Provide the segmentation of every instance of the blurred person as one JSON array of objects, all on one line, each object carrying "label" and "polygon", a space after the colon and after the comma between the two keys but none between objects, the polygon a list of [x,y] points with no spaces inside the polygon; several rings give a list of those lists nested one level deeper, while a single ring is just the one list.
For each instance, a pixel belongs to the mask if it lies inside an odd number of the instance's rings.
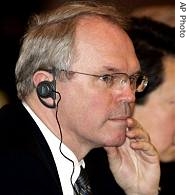
[{"label": "blurred person", "polygon": [[157,195],[160,176],[160,168],[158,152],[151,143],[149,135],[142,127],[139,122],[132,117],[135,101],[135,93],[143,91],[147,87],[148,78],[141,73],[139,62],[135,54],[133,45],[125,30],[125,20],[114,7],[88,2],[71,2],[46,13],[34,17],[24,37],[15,71],[17,88],[18,102],[2,107],[0,111],[1,132],[0,136],[1,190],[7,194],[63,194],[67,195],[76,194],[81,194],[80,189],[91,195],[89,184],[82,188],[77,184],[85,167],[84,157],[94,148],[104,147],[107,153],[110,168],[118,184],[127,195]]},{"label": "blurred person", "polygon": [[2,90],[0,90],[0,108],[6,104],[9,103],[9,99],[7,94]]},{"label": "blurred person", "polygon": [[160,182],[161,190],[160,195],[175,194],[175,28],[164,24],[164,23],[157,22],[145,17],[142,18],[133,18],[132,25],[134,29],[129,34],[133,42],[137,56],[140,62],[142,71],[148,75],[149,79],[149,84],[145,91],[141,94],[137,94],[136,103],[134,114],[134,118],[140,121],[149,134],[152,142],[158,150],[161,163],[161,178]]},{"label": "blurred person", "polygon": [[164,23],[172,27],[176,26],[175,25],[175,5],[147,5],[145,6],[141,6],[134,9],[130,14],[133,17],[149,17],[154,20],[160,22]]},{"label": "blurred person", "polygon": [[[175,67],[174,63],[175,57],[175,29],[165,24],[158,22],[146,17],[139,18],[131,18],[131,28],[127,32],[133,42],[136,54],[141,66],[141,70],[148,76],[149,80],[147,88],[141,93],[136,93],[136,104],[134,113],[134,117],[139,121],[148,132],[152,142],[156,147],[159,153],[161,164],[161,177],[160,186],[161,190],[159,194],[164,195],[175,194],[175,165],[174,161],[175,157],[175,137],[174,139],[175,123],[175,96],[174,92],[175,86],[175,82],[174,78],[175,72]],[[99,178],[99,182],[102,187],[97,194],[102,195],[109,191],[108,195],[123,195],[124,193],[120,187],[117,184],[110,170],[105,151],[101,149],[95,149],[88,154],[86,158],[87,166],[93,185],[97,187],[96,179]],[[92,170],[96,170],[96,176]],[[107,186],[104,189],[103,186]]]},{"label": "blurred person", "polygon": [[174,137],[175,129],[175,67],[175,29],[165,25],[161,23],[156,22],[145,17],[140,19],[133,18],[133,26],[134,30],[129,33],[134,45],[137,56],[141,64],[142,71],[146,73],[149,77],[149,85],[144,93],[138,95],[135,108],[134,117],[141,121],[145,128],[150,133],[151,139],[154,144],[158,150],[160,157],[161,162],[169,162],[174,160],[175,156],[175,141]]}]

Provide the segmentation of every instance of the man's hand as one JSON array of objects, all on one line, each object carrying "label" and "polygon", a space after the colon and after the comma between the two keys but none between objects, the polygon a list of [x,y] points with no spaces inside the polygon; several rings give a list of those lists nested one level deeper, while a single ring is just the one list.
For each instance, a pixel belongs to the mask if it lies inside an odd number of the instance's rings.
[{"label": "man's hand", "polygon": [[154,146],[151,144],[149,135],[148,134],[135,119],[129,118],[127,122],[128,122],[128,129],[126,129],[126,141],[122,146],[118,147],[104,147],[107,152],[110,168],[117,182],[123,189],[127,195],[157,195],[159,186],[160,174],[160,165],[158,153]]}]

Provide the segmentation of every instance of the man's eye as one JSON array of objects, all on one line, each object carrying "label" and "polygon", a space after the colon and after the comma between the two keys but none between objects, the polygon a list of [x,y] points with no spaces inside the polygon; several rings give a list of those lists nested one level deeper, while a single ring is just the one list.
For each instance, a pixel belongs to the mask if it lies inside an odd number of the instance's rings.
[{"label": "man's eye", "polygon": [[112,75],[104,75],[100,77],[101,80],[107,83],[108,83],[112,82],[112,78],[113,80]]}]

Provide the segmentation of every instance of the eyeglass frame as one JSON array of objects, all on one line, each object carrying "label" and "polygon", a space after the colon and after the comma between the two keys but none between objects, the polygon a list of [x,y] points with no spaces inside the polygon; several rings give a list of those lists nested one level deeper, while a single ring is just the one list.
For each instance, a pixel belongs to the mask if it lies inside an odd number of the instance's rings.
[{"label": "eyeglass frame", "polygon": [[[79,74],[83,75],[96,77],[101,80],[105,82],[108,87],[111,88],[113,86],[116,79],[116,78],[120,78],[118,83],[121,87],[122,88],[128,84],[128,80],[130,85],[130,87],[132,91],[137,92],[143,92],[146,87],[147,87],[148,83],[148,77],[141,72],[139,72],[129,76],[127,73],[119,72],[117,72],[109,74],[105,74],[101,75],[95,74],[86,73],[82,72],[69,70],[62,69],[60,70],[66,73],[66,77],[69,78],[68,73],[69,75],[74,74]],[[141,86],[141,88],[139,91],[137,86],[136,88],[137,81],[140,77],[142,77],[142,81],[141,82],[138,86]],[[114,75],[122,75],[126,77],[126,79],[121,79],[121,77],[117,77]],[[110,80],[108,81],[104,81],[103,77],[110,77]],[[133,83],[135,87],[134,87],[135,89],[132,88],[133,85]],[[134,83],[134,79],[136,79],[135,81]],[[125,83],[122,82],[124,81]]]}]

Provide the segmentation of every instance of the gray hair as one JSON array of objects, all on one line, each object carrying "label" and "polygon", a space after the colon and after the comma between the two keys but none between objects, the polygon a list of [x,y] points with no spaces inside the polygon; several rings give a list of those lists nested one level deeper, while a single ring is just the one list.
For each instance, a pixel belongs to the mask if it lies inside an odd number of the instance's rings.
[{"label": "gray hair", "polygon": [[16,77],[17,90],[17,94],[20,99],[23,99],[33,91],[35,87],[32,80],[33,74],[37,71],[41,69],[50,70],[55,67],[57,76],[61,69],[68,70],[74,60],[76,60],[76,52],[74,47],[75,35],[76,27],[80,19],[87,16],[95,16],[100,17],[123,28],[125,27],[125,20],[121,14],[112,6],[108,5],[99,4],[92,2],[84,2],[76,1],[65,4],[54,10],[44,13],[40,15],[35,15],[32,17],[27,31],[23,38],[23,43],[20,51],[20,55],[16,65],[15,73]]}]

